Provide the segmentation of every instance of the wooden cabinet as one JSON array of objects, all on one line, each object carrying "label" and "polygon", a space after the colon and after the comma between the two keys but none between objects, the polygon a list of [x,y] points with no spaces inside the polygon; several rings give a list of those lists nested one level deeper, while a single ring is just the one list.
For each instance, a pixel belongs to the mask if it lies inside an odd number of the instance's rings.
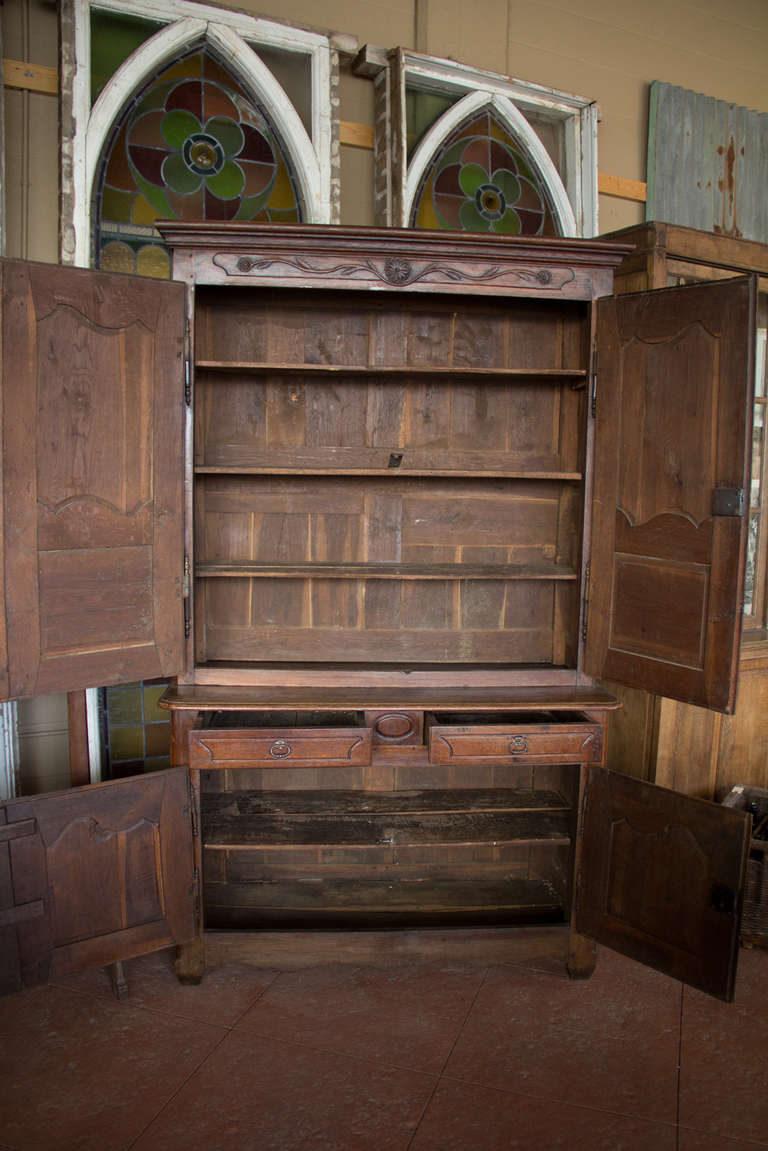
[{"label": "wooden cabinet", "polygon": [[[595,683],[601,675],[724,709],[732,707],[746,530],[736,494],[747,484],[754,286],[749,279],[619,300],[611,298],[613,270],[628,249],[599,241],[532,241],[386,230],[163,224],[181,286],[10,264],[4,272],[4,345],[16,349],[3,380],[7,464],[4,513],[9,694],[177,673],[164,702],[172,712],[175,756],[202,795],[202,838],[192,842],[195,864],[204,871],[207,920],[225,926],[559,924],[571,933],[571,972],[587,974],[591,962],[578,930],[680,973],[657,940],[670,926],[669,908],[691,894],[678,883],[654,926],[650,897],[633,912],[628,866],[649,867],[648,843],[657,843],[661,878],[670,858],[661,788],[655,829],[603,839],[601,880],[586,884],[599,839],[588,797],[606,779],[604,725],[617,700]],[[710,915],[686,910],[690,929],[675,957],[694,945],[717,956],[716,976],[689,963],[687,977],[727,997],[732,987],[742,845],[696,887],[696,897],[715,902],[724,944],[711,947]],[[620,824],[618,791],[606,808],[609,827]],[[724,823],[744,830],[746,818],[729,811]],[[698,856],[710,856],[707,823]]]}]

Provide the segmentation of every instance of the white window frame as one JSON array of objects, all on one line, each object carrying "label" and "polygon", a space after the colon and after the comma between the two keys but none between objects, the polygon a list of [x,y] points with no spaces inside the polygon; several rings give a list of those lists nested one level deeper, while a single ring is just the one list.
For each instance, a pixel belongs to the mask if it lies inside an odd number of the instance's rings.
[{"label": "white window frame", "polygon": [[[398,48],[388,56],[386,66],[379,68],[375,80],[379,92],[377,126],[386,119],[388,139],[386,146],[397,160],[389,169],[386,211],[392,226],[408,227],[413,202],[421,177],[444,140],[469,114],[487,106],[499,114],[530,154],[547,187],[562,235],[591,237],[598,233],[597,144],[598,107],[594,101],[542,86]],[[406,90],[415,88],[461,98],[430,127],[408,163],[406,132]],[[526,113],[559,126],[563,136],[563,174],[559,173],[532,125],[526,120]]]},{"label": "white window frame", "polygon": [[[184,0],[68,0],[75,51],[68,68],[62,64],[62,107],[72,110],[63,120],[71,126],[63,141],[62,174],[70,177],[62,194],[61,261],[87,267],[91,262],[91,204],[99,161],[108,136],[131,93],[165,63],[187,49],[209,43],[255,99],[264,106],[277,129],[298,180],[305,219],[311,223],[331,223],[337,211],[337,165],[338,141],[331,114],[334,71],[330,37],[238,12]],[[95,9],[163,22],[165,26],[143,43],[117,70],[91,109],[90,42],[90,14]],[[311,69],[312,122],[309,134],[279,83],[250,46],[257,45],[308,55]]]}]

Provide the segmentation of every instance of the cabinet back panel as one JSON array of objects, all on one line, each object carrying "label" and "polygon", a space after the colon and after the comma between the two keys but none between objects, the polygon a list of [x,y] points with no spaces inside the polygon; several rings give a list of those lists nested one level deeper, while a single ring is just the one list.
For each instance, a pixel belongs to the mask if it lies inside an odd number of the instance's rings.
[{"label": "cabinet back panel", "polygon": [[400,470],[577,472],[582,466],[579,435],[581,396],[570,382],[419,378],[366,379],[351,373],[332,378],[312,378],[299,372],[293,375],[199,372],[196,393],[196,467],[269,469],[388,469],[392,452],[401,453]]},{"label": "cabinet back panel", "polygon": [[198,652],[199,660],[264,660],[447,663],[553,663],[554,581],[345,580],[306,578],[302,579],[223,579],[198,582],[197,609],[204,618],[205,649]]},{"label": "cabinet back panel", "polygon": [[553,369],[558,368],[583,369],[587,366],[586,305],[578,301],[515,300],[507,303],[459,296],[442,299],[387,294],[386,299],[369,293],[336,292],[286,291],[229,288],[225,293],[200,286],[196,292],[196,360],[286,364],[364,365],[371,367],[413,366]]},{"label": "cabinet back panel", "polygon": [[213,476],[197,481],[197,562],[289,564],[312,562],[359,563],[440,563],[501,565],[535,563],[576,564],[581,500],[580,486],[553,482],[401,478],[370,479],[363,485],[352,477],[324,478],[231,477]]}]

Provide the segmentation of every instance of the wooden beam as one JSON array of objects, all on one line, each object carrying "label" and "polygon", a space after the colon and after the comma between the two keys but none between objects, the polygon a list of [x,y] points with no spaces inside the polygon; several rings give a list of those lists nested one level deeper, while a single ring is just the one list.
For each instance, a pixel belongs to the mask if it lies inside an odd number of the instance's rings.
[{"label": "wooden beam", "polygon": [[35,64],[9,59],[3,59],[3,82],[5,87],[26,90],[33,92],[54,95],[58,93],[58,68]]},{"label": "wooden beam", "polygon": [[605,173],[598,173],[598,193],[645,203],[647,190],[646,182],[616,176]]},{"label": "wooden beam", "polygon": [[90,772],[85,690],[68,692],[69,742],[70,777],[72,788],[90,783]]},{"label": "wooden beam", "polygon": [[374,150],[374,126],[348,121],[339,121],[339,138],[341,144],[365,149]]}]

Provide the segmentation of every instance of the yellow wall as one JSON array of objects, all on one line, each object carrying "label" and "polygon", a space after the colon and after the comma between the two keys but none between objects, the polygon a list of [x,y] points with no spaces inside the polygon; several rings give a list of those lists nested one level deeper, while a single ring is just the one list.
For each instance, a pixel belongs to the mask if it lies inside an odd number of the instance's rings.
[{"label": "yellow wall", "polygon": [[[388,47],[400,45],[571,92],[598,101],[602,116],[599,132],[599,165],[601,172],[637,180],[645,180],[648,87],[655,78],[768,113],[768,2],[764,0],[565,0],[485,0],[481,6],[462,0],[238,0],[236,7],[313,27],[353,34],[362,43]],[[57,107],[55,97],[7,91],[7,249],[10,254],[56,260],[57,201],[56,162]],[[2,14],[5,56],[55,66],[57,49],[56,10],[49,0],[5,0]],[[372,219],[372,153],[347,147],[343,150],[343,223],[369,223]],[[372,123],[372,85],[348,73],[342,77],[341,119]],[[645,209],[636,202],[600,196],[600,229],[605,232],[641,220]]]}]

